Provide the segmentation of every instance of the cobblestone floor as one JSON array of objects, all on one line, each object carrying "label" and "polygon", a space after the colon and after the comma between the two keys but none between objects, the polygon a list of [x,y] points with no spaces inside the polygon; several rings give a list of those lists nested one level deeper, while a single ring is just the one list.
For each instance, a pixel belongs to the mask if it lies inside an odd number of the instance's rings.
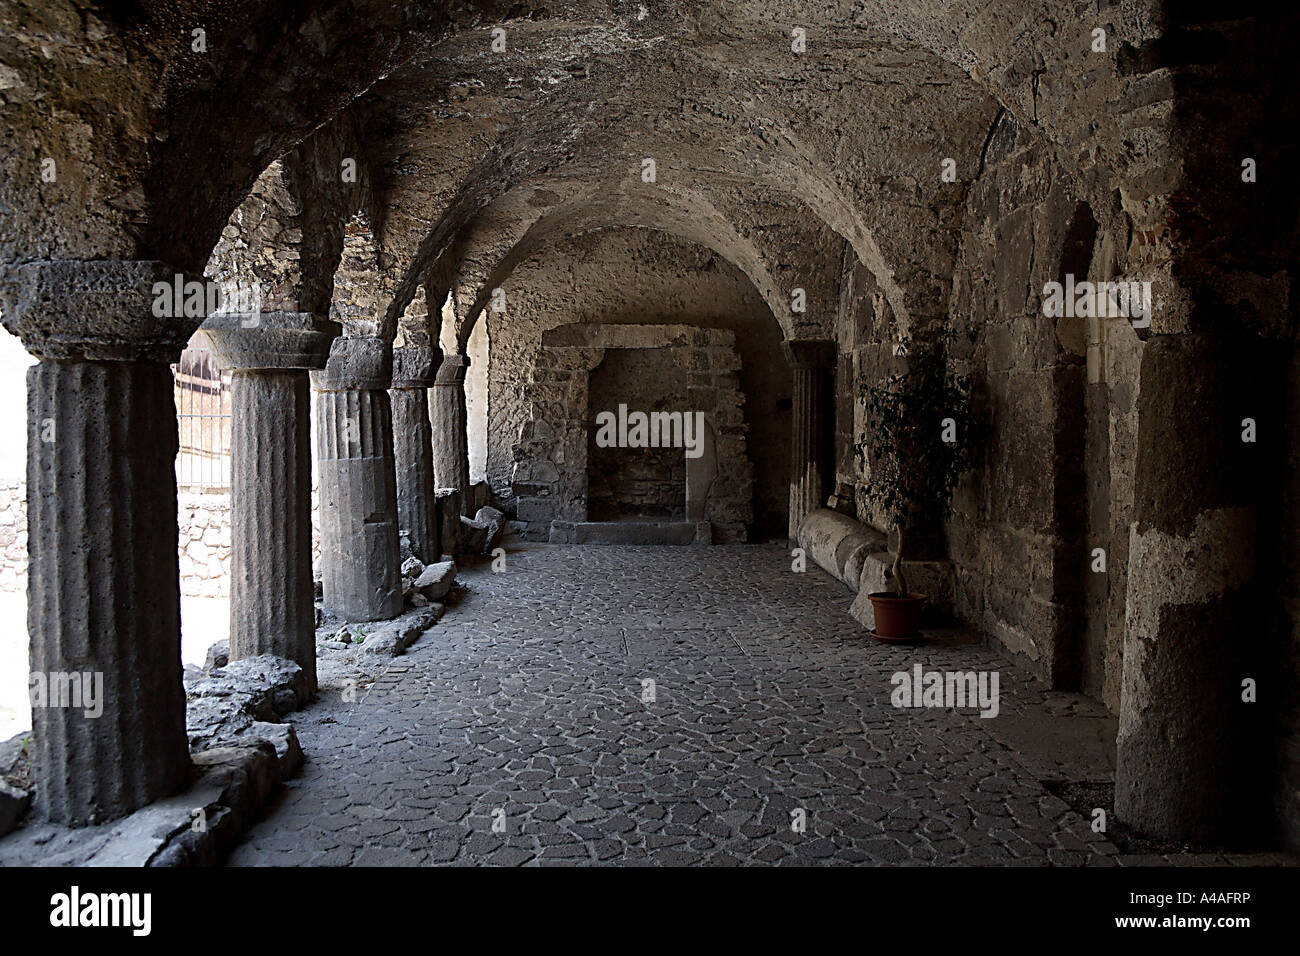
[{"label": "cobblestone floor", "polygon": [[[683,548],[530,546],[509,556],[507,571],[470,570],[467,596],[351,704],[329,688],[297,723],[307,767],[231,857],[232,864],[778,864],[843,863],[1084,865],[1117,862],[1118,851],[1077,812],[1044,788],[1028,762],[992,731],[992,725],[1034,724],[1047,692],[1022,671],[980,644],[952,642],[905,648],[876,645],[847,614],[850,592],[818,569],[794,575],[782,547]],[[928,670],[998,670],[1001,714],[985,720],[974,710],[898,709],[890,705],[891,675],[918,663]],[[793,832],[792,810],[806,815],[806,833]]]}]

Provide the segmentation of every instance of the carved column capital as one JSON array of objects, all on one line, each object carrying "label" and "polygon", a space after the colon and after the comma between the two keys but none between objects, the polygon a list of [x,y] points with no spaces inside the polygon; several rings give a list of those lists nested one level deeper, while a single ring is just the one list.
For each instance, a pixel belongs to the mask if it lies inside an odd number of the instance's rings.
[{"label": "carved column capital", "polygon": [[457,385],[463,385],[470,363],[469,356],[462,354],[445,354],[437,371],[434,385],[438,386]]},{"label": "carved column capital", "polygon": [[209,316],[200,328],[209,340],[214,357],[223,368],[240,371],[255,370],[321,369],[325,367],[332,344],[341,332],[339,324],[312,313],[275,311],[252,313],[220,313]]},{"label": "carved column capital", "polygon": [[427,346],[410,346],[393,350],[393,368],[391,389],[427,389],[434,384],[436,374],[443,361],[443,355],[440,349]]},{"label": "carved column capital", "polygon": [[836,366],[837,350],[835,342],[796,340],[786,342],[785,346],[792,368],[828,369]]},{"label": "carved column capital", "polygon": [[204,298],[202,277],[182,274],[160,260],[45,260],[0,266],[0,300],[6,328],[21,339],[26,349],[38,358],[56,360],[131,361],[174,362],[205,314],[196,304]]},{"label": "carved column capital", "polygon": [[364,391],[385,391],[391,386],[393,367],[393,351],[389,342],[377,337],[340,337],[333,341],[324,370],[311,372],[312,386],[319,392]]}]

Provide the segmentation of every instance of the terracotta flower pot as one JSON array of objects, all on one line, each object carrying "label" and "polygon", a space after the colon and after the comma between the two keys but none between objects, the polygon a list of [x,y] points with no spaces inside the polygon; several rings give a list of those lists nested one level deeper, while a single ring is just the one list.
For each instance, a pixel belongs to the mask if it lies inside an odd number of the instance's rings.
[{"label": "terracotta flower pot", "polygon": [[918,593],[910,593],[902,596],[889,592],[874,592],[867,594],[874,610],[875,628],[872,635],[882,642],[892,642],[908,640],[918,634],[921,615],[926,596]]}]

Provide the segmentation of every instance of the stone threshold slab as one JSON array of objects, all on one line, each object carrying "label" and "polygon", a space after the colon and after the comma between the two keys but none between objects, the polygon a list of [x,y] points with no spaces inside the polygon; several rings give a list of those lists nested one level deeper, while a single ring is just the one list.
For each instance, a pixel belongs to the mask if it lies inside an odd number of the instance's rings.
[{"label": "stone threshold slab", "polygon": [[621,545],[656,545],[683,546],[712,544],[712,531],[710,522],[658,521],[573,522],[554,521],[550,525],[549,544]]}]

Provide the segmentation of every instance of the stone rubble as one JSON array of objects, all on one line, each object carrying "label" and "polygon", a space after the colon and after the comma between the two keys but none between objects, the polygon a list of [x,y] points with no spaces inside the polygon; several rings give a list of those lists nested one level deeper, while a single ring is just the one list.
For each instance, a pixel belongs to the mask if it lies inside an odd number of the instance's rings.
[{"label": "stone rubble", "polygon": [[32,795],[31,776],[31,731],[24,731],[0,744],[0,837],[12,831],[30,808]]}]

